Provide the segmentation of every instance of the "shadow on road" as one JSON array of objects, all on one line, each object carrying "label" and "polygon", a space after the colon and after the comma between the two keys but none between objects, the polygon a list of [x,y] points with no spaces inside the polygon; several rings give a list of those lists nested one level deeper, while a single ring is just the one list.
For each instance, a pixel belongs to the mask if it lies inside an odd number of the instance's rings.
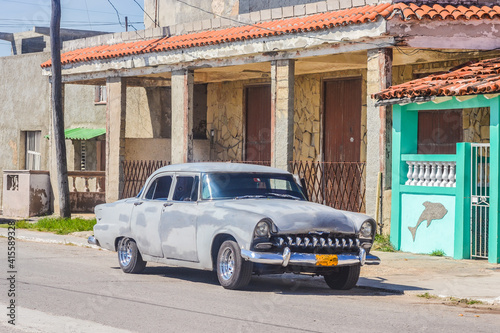
[{"label": "shadow on road", "polygon": [[[398,294],[402,294],[406,291],[423,291],[427,290],[418,287],[401,285],[396,285],[385,283],[385,279],[381,278],[360,278],[358,286],[350,290],[333,290],[328,287],[322,276],[312,276],[293,274],[275,274],[273,275],[253,276],[251,282],[244,290],[251,292],[270,292],[283,294],[300,295],[338,295],[367,296],[384,296]],[[166,278],[181,280],[212,285],[219,285],[215,272],[184,268],[165,266],[152,266],[145,269],[140,275],[151,275],[162,276]]]}]

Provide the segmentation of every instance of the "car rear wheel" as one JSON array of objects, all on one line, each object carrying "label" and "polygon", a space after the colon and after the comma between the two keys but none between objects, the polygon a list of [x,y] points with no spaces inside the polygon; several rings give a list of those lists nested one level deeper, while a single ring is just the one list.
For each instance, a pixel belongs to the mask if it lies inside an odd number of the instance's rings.
[{"label": "car rear wheel", "polygon": [[217,274],[219,282],[225,289],[239,289],[245,287],[249,282],[251,278],[253,267],[252,263],[244,260],[241,256],[241,253],[237,243],[229,240],[224,242],[223,242],[218,252],[217,261]]},{"label": "car rear wheel", "polygon": [[118,258],[121,269],[126,273],[139,273],[145,269],[146,263],[143,259],[137,247],[136,243],[133,239],[127,238],[122,238],[118,244]]},{"label": "car rear wheel", "polygon": [[323,276],[327,284],[331,289],[340,290],[347,290],[351,289],[356,286],[356,284],[359,278],[360,272],[360,265],[356,265],[350,266],[339,267],[339,271],[329,274]]}]

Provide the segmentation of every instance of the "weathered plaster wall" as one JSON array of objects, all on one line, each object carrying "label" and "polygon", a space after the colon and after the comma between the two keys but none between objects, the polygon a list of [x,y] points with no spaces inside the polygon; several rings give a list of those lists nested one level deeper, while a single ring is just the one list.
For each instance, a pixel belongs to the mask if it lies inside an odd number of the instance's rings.
[{"label": "weathered plaster wall", "polygon": [[[162,138],[130,138],[126,139],[125,154],[125,160],[154,160],[171,161],[171,140]],[[209,148],[210,144],[208,140],[194,140],[193,147],[193,155],[195,161],[205,161],[209,160]],[[148,150],[143,148],[148,147]]]},{"label": "weathered plaster wall", "polygon": [[[71,85],[67,84],[64,89],[64,115],[65,129],[76,128],[106,128],[106,104],[95,104],[95,86],[85,85]],[[80,170],[81,141],[66,140],[67,162],[68,170]],[[97,151],[95,140],[88,140],[86,143],[86,171],[95,171],[97,166]]]},{"label": "weathered plaster wall", "polygon": [[30,54],[4,57],[0,57],[0,145],[0,170],[15,170],[24,169],[25,139],[21,131],[41,131],[41,170],[48,170],[49,142],[42,137],[49,133],[50,120],[49,115],[50,110],[49,101],[49,85],[46,77],[41,76],[40,64],[50,58],[49,53],[35,53]]}]

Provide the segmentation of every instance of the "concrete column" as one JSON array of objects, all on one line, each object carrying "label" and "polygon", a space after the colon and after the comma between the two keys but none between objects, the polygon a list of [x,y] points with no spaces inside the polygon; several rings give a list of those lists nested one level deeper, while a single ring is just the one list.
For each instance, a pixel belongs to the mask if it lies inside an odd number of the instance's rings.
[{"label": "concrete column", "polygon": [[371,98],[371,95],[384,89],[390,86],[392,81],[392,49],[386,49],[380,49],[368,50],[367,55],[367,150],[366,187],[366,213],[371,216],[375,217],[376,209],[378,174],[382,172],[385,188],[390,188],[391,184],[391,136],[392,118],[391,114],[392,110],[390,106],[375,107],[375,100]]},{"label": "concrete column", "polygon": [[271,62],[271,99],[272,97],[271,110],[271,166],[285,170],[290,170],[290,162],[293,158],[294,130],[294,84],[295,60],[277,60]]},{"label": "concrete column", "polygon": [[123,78],[108,78],[107,83],[108,98],[106,120],[106,202],[112,202],[119,199],[123,189],[124,183],[123,162],[125,158],[125,135],[126,113],[126,84]]},{"label": "concrete column", "polygon": [[171,158],[172,164],[192,162],[193,158],[193,136],[192,132],[193,124],[193,99],[194,73],[192,70],[184,69],[183,70],[173,71],[171,79],[172,85],[172,121],[171,150]]}]

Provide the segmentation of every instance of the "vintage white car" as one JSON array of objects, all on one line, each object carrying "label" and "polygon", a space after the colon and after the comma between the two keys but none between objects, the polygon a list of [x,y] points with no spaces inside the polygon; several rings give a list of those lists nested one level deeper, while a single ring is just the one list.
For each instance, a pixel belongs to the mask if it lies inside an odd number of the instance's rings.
[{"label": "vintage white car", "polygon": [[289,272],[324,276],[326,282],[332,289],[350,289],[356,285],[362,264],[378,264],[380,259],[368,253],[373,242],[376,224],[372,218],[362,214],[343,211],[308,201],[301,187],[292,174],[282,170],[263,166],[231,163],[190,163],[166,166],[156,171],[149,177],[140,193],[136,197],[96,206],[95,210],[97,223],[94,227],[94,236],[89,237],[89,243],[117,252],[120,268],[127,273],[140,273],[145,267],[147,261],[200,269],[216,271],[220,284],[227,289],[240,289],[248,284],[253,274],[272,274]]}]

